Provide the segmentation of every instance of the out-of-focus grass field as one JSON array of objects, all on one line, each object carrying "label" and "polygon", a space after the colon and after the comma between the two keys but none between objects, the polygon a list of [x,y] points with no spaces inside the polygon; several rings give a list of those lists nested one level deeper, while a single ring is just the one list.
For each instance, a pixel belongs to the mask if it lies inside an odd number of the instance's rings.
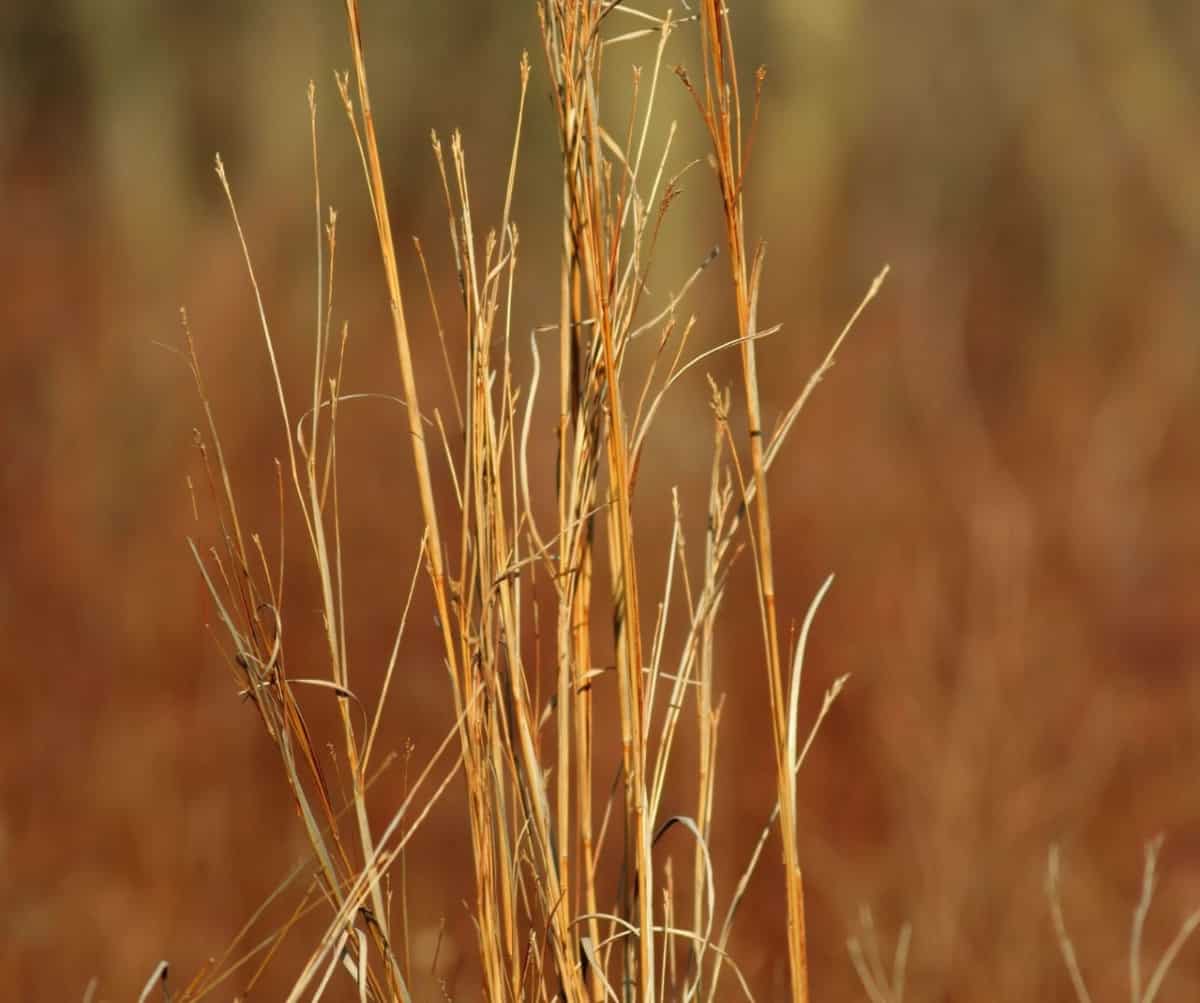
[{"label": "out-of-focus grass field", "polygon": [[[1096,999],[1126,998],[1129,927],[1146,839],[1166,834],[1161,886],[1146,937],[1156,955],[1200,896],[1200,352],[1200,6],[1183,1],[1032,4],[768,0],[734,5],[740,61],[769,68],[748,206],[751,234],[769,242],[760,319],[785,326],[763,349],[767,422],[786,408],[885,262],[893,271],[807,410],[772,478],[783,622],[798,620],[827,573],[839,576],[815,628],[805,674],[809,705],[843,672],[853,676],[799,780],[814,1000],[862,998],[844,944],[865,904],[886,941],[911,921],[910,999],[953,1001],[1068,998],[1042,887],[1049,844],[1063,843],[1067,916]],[[290,386],[304,387],[316,292],[306,83],[318,81],[323,200],[340,208],[335,312],[350,323],[346,387],[397,393],[399,384],[362,174],[332,80],[349,63],[341,3],[44,2],[0,7],[0,987],[10,999],[76,999],[95,975],[105,999],[133,998],[160,957],[181,981],[224,946],[306,848],[273,751],[235,690],[205,626],[212,615],[185,539],[205,533],[206,503],[191,436],[202,418],[180,349],[179,307],[186,304],[238,489],[266,543],[279,535],[274,461],[284,447],[250,287],[211,161],[219,149],[230,173]],[[463,129],[477,208],[502,200],[523,47],[535,66],[514,215],[521,227],[520,329],[556,321],[556,269],[538,273],[539,247],[558,248],[556,154],[532,3],[406,4],[365,4],[373,89],[397,237],[420,235],[445,291],[454,284],[429,130]],[[375,676],[391,643],[421,534],[404,433],[396,409],[364,402],[343,433],[348,622],[359,677]],[[772,806],[774,761],[762,735],[757,610],[735,581],[718,680],[726,693],[713,855],[737,874]],[[431,817],[409,854],[413,951],[458,1000],[475,994],[466,823],[452,796]],[[386,743],[421,763],[452,721],[443,678],[428,599],[418,601]],[[670,488],[703,485],[711,448],[700,374],[663,414],[656,448],[673,461],[643,475],[647,524],[669,530]],[[756,876],[733,947],[760,999],[772,999],[786,976],[776,852]],[[677,284],[721,237],[704,164],[686,175],[660,282]],[[663,114],[678,116],[677,166],[706,152],[690,103],[669,74]],[[289,579],[289,630],[319,643],[311,576],[298,559]],[[1161,998],[1200,997],[1200,943],[1184,949]],[[730,306],[714,281],[695,305],[711,342],[730,336]],[[426,363],[440,356],[419,294],[409,317]],[[695,34],[684,26],[667,58],[697,66]],[[260,998],[290,983],[286,949]],[[417,296],[421,280],[411,254],[402,280]],[[710,370],[732,380],[732,355]],[[380,782],[402,791],[401,766]]]}]

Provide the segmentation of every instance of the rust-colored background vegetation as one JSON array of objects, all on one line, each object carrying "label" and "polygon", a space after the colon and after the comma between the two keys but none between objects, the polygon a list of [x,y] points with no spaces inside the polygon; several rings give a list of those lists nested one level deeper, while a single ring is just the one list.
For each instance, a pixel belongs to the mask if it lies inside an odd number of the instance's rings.
[{"label": "rust-colored background vegetation", "polygon": [[[1063,843],[1067,916],[1096,999],[1127,998],[1126,947],[1146,839],[1165,833],[1162,884],[1146,935],[1155,957],[1200,897],[1200,439],[1200,8],[1193,2],[775,1],[733,6],[741,68],[770,71],[751,180],[750,237],[769,241],[761,321],[785,326],[763,349],[766,415],[784,411],[884,263],[893,271],[806,411],[773,478],[782,615],[795,622],[828,572],[839,576],[817,622],[806,668],[806,714],[840,673],[854,674],[800,778],[814,1000],[862,999],[844,945],[866,904],[887,947],[906,920],[914,925],[908,997],[917,1001],[1069,998],[1042,889],[1048,846]],[[336,317],[350,324],[347,391],[399,391],[363,180],[332,78],[348,61],[340,3],[41,0],[0,9],[0,885],[0,997],[78,999],[94,975],[104,999],[132,999],[161,957],[180,984],[227,943],[306,847],[274,753],[206,631],[212,613],[185,539],[211,534],[211,515],[191,437],[202,416],[183,360],[177,308],[186,304],[247,521],[279,553],[275,470],[284,435],[238,243],[211,164],[219,149],[230,173],[291,393],[305,393],[316,295],[306,81],[319,83],[323,200],[340,208]],[[367,45],[397,235],[421,235],[447,303],[454,283],[428,130],[464,130],[477,213],[498,219],[516,104],[518,54],[529,47],[534,71],[514,217],[522,228],[516,330],[556,320],[557,158],[532,3],[366,3]],[[352,672],[375,691],[416,558],[421,526],[401,416],[393,404],[363,401],[345,417],[342,465]],[[772,804],[773,779],[750,569],[743,560],[724,623],[718,680],[726,695],[713,856],[727,898]],[[466,818],[452,788],[408,856],[412,944],[424,998],[475,994]],[[672,485],[689,506],[706,480],[711,439],[702,371],[670,398],[638,488],[647,567],[664,565]],[[386,723],[388,744],[419,768],[451,722],[427,599],[418,600]],[[761,1000],[777,998],[787,977],[775,846],[755,879],[733,946]],[[713,176],[695,166],[662,240],[659,294],[675,286],[720,238]],[[311,574],[294,546],[285,611],[295,675],[305,636],[321,660]],[[451,407],[412,255],[404,281],[432,405]],[[732,336],[723,258],[692,299],[706,346]],[[680,120],[675,167],[706,152],[694,112],[668,73],[659,121]],[[1184,949],[1161,998],[1200,997],[1200,943]],[[256,996],[276,999],[311,928],[295,933]],[[631,44],[606,59],[614,79],[653,54]],[[676,33],[668,59],[696,67],[694,28]],[[384,804],[404,787],[399,764],[380,783]],[[736,384],[732,356],[712,360],[713,376]]]}]

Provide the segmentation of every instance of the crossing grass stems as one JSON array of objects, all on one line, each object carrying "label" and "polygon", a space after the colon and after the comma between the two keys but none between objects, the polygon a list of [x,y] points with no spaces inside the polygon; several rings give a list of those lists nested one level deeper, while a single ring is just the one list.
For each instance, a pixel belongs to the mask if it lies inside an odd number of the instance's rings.
[{"label": "crossing grass stems", "polygon": [[[414,976],[402,863],[412,834],[459,774],[464,782],[480,978],[489,1001],[713,1000],[750,989],[728,947],[738,907],[772,834],[781,848],[790,996],[797,1003],[809,998],[802,868],[797,849],[796,774],[844,679],[829,690],[815,720],[801,726],[799,696],[807,635],[832,578],[821,586],[790,643],[782,636],[774,555],[768,476],[790,431],[858,315],[878,292],[886,268],[774,430],[765,429],[757,360],[775,330],[758,319],[766,251],[748,243],[745,201],[765,73],[754,73],[751,100],[743,101],[728,9],[715,0],[663,17],[614,0],[540,0],[537,14],[561,157],[561,242],[539,266],[558,269],[557,323],[524,339],[512,327],[520,236],[512,212],[531,63],[520,60],[515,133],[499,222],[484,234],[474,219],[463,137],[433,138],[433,160],[445,202],[460,298],[453,321],[467,349],[452,359],[425,252],[416,244],[436,331],[410,329],[379,149],[357,0],[345,0],[354,69],[336,80],[363,169],[378,238],[423,527],[415,535],[421,573],[405,589],[431,588],[455,725],[394,806],[372,796],[373,779],[395,758],[383,755],[382,708],[399,683],[407,605],[374,708],[359,699],[349,667],[337,446],[344,403],[343,364],[346,334],[332,316],[338,217],[322,207],[314,90],[310,87],[317,268],[310,395],[301,405],[287,399],[268,317],[225,165],[216,164],[253,288],[288,448],[276,476],[281,507],[290,491],[301,508],[303,549],[319,579],[325,675],[293,676],[282,626],[283,537],[273,566],[259,537],[244,525],[191,333],[183,323],[206,423],[197,440],[217,525],[213,545],[191,544],[214,610],[213,625],[237,682],[275,746],[311,850],[275,894],[309,877],[286,923],[261,933],[266,902],[220,957],[201,969],[176,998],[200,1001],[231,980],[250,992],[300,917],[322,909],[328,922],[294,979],[290,999],[319,998],[340,982],[363,1000],[412,1000]],[[710,854],[721,703],[714,648],[731,566],[748,553],[756,586],[777,799],[752,857],[737,874],[716,874]],[[646,562],[662,559],[638,531],[634,502],[651,426],[667,393],[718,351],[741,356],[737,391],[709,379],[711,465],[700,566],[690,560],[676,495],[663,594],[649,604],[640,587]],[[724,224],[722,245],[703,255],[678,292],[656,303],[646,290],[658,238],[686,170],[703,171],[707,159]],[[659,128],[655,102],[668,79],[667,44],[679,34],[701,72],[676,69],[711,144],[707,158],[671,173],[675,127]],[[702,274],[719,258],[726,264],[735,306],[734,337],[696,349],[698,321],[683,306]],[[602,64],[640,46],[650,72],[632,71],[632,108],[623,127],[601,118]],[[332,788],[301,705],[312,698],[336,703],[346,790]],[[453,417],[424,409],[413,341],[437,335],[455,400]],[[694,731],[690,814],[663,814],[668,767],[686,728]],[[536,575],[552,587],[552,629],[531,637],[525,611]],[[657,844],[673,828],[694,843],[688,874],[656,862]],[[619,735],[597,733],[594,703],[601,686],[615,689]],[[600,609],[610,616],[615,666],[596,666],[594,635]],[[556,474],[549,484],[531,470],[536,435],[551,435]],[[530,654],[539,643],[552,648],[553,693],[539,693]],[[549,391],[557,401],[552,429],[534,420],[534,401]],[[532,363],[528,386],[517,386],[513,359],[526,350]],[[620,887],[601,886],[601,861],[619,860]],[[630,346],[651,338],[650,364],[637,365]]]}]

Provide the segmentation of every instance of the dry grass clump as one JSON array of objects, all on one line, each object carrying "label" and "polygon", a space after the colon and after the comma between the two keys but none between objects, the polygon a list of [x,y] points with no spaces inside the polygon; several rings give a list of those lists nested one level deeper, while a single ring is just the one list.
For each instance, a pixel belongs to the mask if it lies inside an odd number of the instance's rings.
[{"label": "dry grass clump", "polygon": [[[1184,945],[1200,925],[1200,909],[1194,910],[1185,917],[1148,977],[1144,977],[1143,958],[1145,926],[1156,888],[1158,860],[1164,839],[1160,835],[1146,844],[1142,881],[1138,901],[1133,911],[1130,931],[1128,964],[1129,996],[1135,1003],[1155,1003],[1164,981]],[[1082,970],[1074,943],[1068,931],[1062,899],[1060,849],[1056,845],[1051,847],[1048,859],[1045,886],[1053,928],[1073,990],[1079,1003],[1091,1003],[1093,998]]]},{"label": "dry grass clump", "polygon": [[[194,371],[209,418],[202,450],[220,526],[216,546],[196,553],[240,692],[254,705],[279,754],[312,849],[313,880],[292,915],[326,909],[327,923],[289,997],[316,998],[348,978],[360,1000],[412,1000],[407,901],[396,874],[411,835],[461,772],[475,892],[472,910],[483,990],[489,1000],[708,999],[748,988],[727,948],[739,903],[772,831],[780,834],[791,999],[808,999],[803,877],[797,851],[796,773],[841,683],[832,688],[805,739],[798,709],[805,643],[827,580],[791,640],[781,637],[767,475],[841,338],[773,431],[765,429],[758,389],[759,342],[777,330],[758,321],[765,250],[747,244],[743,197],[765,74],[757,72],[752,103],[742,101],[727,9],[711,0],[679,20],[600,0],[547,0],[537,8],[560,142],[562,223],[556,324],[521,338],[511,319],[520,235],[511,214],[530,64],[521,59],[519,109],[503,208],[486,236],[473,217],[463,139],[433,145],[448,214],[460,299],[454,321],[466,345],[465,358],[451,359],[442,325],[451,313],[433,302],[437,331],[456,398],[453,419],[421,406],[429,375],[418,374],[377,142],[357,2],[346,0],[355,71],[337,81],[365,171],[384,267],[423,528],[416,533],[435,607],[455,726],[397,807],[371,797],[372,778],[386,764],[380,722],[404,652],[399,635],[373,709],[358,696],[348,659],[337,448],[343,403],[342,351],[332,306],[337,221],[316,192],[319,270],[311,395],[300,414],[288,402],[261,296],[260,318],[289,442],[278,490],[294,490],[320,592],[328,674],[318,679],[292,675],[282,613],[283,569],[243,525],[193,350]],[[746,551],[755,571],[777,802],[751,860],[738,875],[715,874],[709,855],[722,682],[714,677],[714,640],[731,564]],[[655,302],[646,288],[660,227],[679,189],[670,167],[674,128],[658,136],[652,126],[668,40],[681,27],[699,47],[696,80],[677,70],[708,133],[736,310],[736,337],[696,349],[697,317],[683,313],[683,300],[715,252],[702,257],[679,293]],[[736,393],[710,380],[712,460],[701,561],[689,562],[678,496],[663,594],[649,603],[639,587],[649,554],[639,536],[634,502],[651,426],[665,396],[684,374],[718,350],[740,353],[742,382]],[[249,991],[293,925],[289,922],[253,944],[250,923],[226,956],[199,973],[179,998],[197,1001],[232,976]],[[649,79],[633,74],[633,109],[623,126],[601,120],[601,63],[632,44],[652,48]],[[541,498],[533,461],[543,367],[557,374],[553,499]],[[337,703],[341,785],[332,783],[302,708],[311,699]],[[666,815],[663,801],[673,755],[690,727],[697,752],[690,813]],[[695,841],[689,873],[655,862],[656,844],[674,827]],[[594,727],[598,699],[615,700],[620,733],[603,735]],[[610,627],[614,665],[598,665],[596,630]],[[513,359],[528,350],[533,363],[528,386],[518,386]],[[631,347],[641,338],[655,343],[647,364],[635,363]],[[241,235],[230,184],[218,159],[218,171]],[[556,334],[558,365],[542,366]]]}]

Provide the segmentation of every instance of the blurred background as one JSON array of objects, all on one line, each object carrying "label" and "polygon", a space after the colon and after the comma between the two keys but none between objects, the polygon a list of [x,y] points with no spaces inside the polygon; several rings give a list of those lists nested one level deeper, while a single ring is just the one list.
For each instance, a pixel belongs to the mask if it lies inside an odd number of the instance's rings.
[{"label": "blurred background", "polygon": [[[1200,565],[1197,337],[1200,302],[1200,7],[1185,0],[1017,3],[763,0],[732,5],[742,75],[765,63],[769,73],[750,181],[749,237],[769,241],[761,321],[785,326],[763,349],[766,416],[784,412],[885,262],[893,270],[803,416],[773,477],[783,619],[797,622],[826,574],[839,576],[817,622],[806,668],[806,714],[837,675],[854,674],[800,778],[814,999],[862,999],[845,946],[868,906],[885,953],[911,922],[909,999],[966,1000],[1070,997],[1042,890],[1048,848],[1062,843],[1066,914],[1095,999],[1127,999],[1127,946],[1146,840],[1166,835],[1160,889],[1145,935],[1154,960],[1200,897]],[[0,982],[13,999],[78,999],[94,976],[102,999],[133,999],[160,958],[170,960],[174,989],[226,946],[306,846],[275,755],[250,705],[241,702],[207,626],[213,614],[185,540],[211,540],[211,511],[192,438],[203,417],[183,358],[179,308],[186,305],[246,522],[278,554],[276,467],[285,436],[236,233],[211,164],[220,150],[233,185],[290,393],[306,393],[315,306],[315,226],[306,82],[318,81],[322,200],[340,210],[334,316],[350,324],[346,389],[398,393],[399,381],[361,172],[332,76],[349,65],[341,3],[319,0],[158,4],[142,0],[12,0],[0,6],[0,751]],[[533,4],[366,3],[364,30],[396,232],[421,236],[444,312],[453,317],[454,281],[429,131],[464,130],[480,229],[499,219],[524,47],[534,67],[514,214],[522,233],[515,329],[555,321],[557,152]],[[365,401],[344,416],[342,461],[352,673],[376,688],[416,559],[420,524],[401,412]],[[719,685],[726,693],[714,854],[725,902],[773,803],[773,760],[763,732],[757,625],[747,564],[726,609]],[[452,792],[415,842],[408,869],[420,993],[476,994],[465,815]],[[690,506],[705,482],[711,445],[700,370],[670,398],[638,488],[646,545],[665,555],[672,485]],[[387,721],[388,745],[418,771],[448,726],[450,704],[427,600],[418,600]],[[760,1000],[782,998],[786,975],[776,842],[753,883],[733,948]],[[713,177],[702,164],[683,177],[684,194],[662,240],[659,303],[721,238]],[[322,670],[311,578],[297,537],[290,551],[287,617],[296,676]],[[404,279],[432,406],[451,407],[413,254]],[[728,338],[733,327],[722,257],[692,297],[705,346]],[[674,168],[706,153],[690,104],[666,72],[658,122],[679,118]],[[1200,943],[1183,950],[1161,999],[1200,997]],[[652,66],[652,43],[629,43],[605,57],[618,94],[630,63]],[[259,998],[276,998],[306,941],[298,932],[262,982]],[[695,25],[682,26],[666,58],[699,71]],[[383,804],[402,790],[404,768],[381,780]],[[732,355],[709,370],[737,386]]]}]

